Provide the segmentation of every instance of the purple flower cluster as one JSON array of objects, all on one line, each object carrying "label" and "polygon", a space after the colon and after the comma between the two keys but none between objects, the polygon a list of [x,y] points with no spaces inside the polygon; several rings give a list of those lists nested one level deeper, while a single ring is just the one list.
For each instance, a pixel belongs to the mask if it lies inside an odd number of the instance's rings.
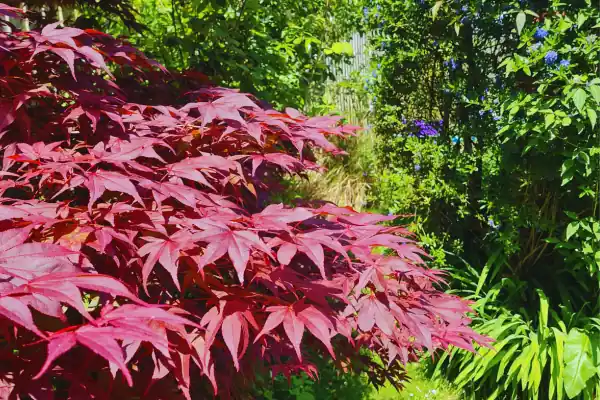
[{"label": "purple flower cluster", "polygon": [[[417,136],[420,137],[435,137],[439,135],[439,132],[433,125],[422,120],[415,120],[414,122],[416,127],[418,128]],[[441,121],[440,124],[441,126]]]},{"label": "purple flower cluster", "polygon": [[[544,57],[544,62],[545,60],[546,65],[554,65],[558,60],[558,53],[553,50],[549,50]],[[566,68],[570,66],[570,61],[566,59],[564,59],[559,62],[559,67],[564,68]]]},{"label": "purple flower cluster", "polygon": [[557,61],[558,57],[557,51],[551,50],[549,51],[548,51],[544,57],[545,62],[547,65],[551,65],[555,63]]},{"label": "purple flower cluster", "polygon": [[546,29],[542,28],[538,28],[535,33],[534,36],[536,39],[541,40],[545,39],[548,35],[549,33]]}]

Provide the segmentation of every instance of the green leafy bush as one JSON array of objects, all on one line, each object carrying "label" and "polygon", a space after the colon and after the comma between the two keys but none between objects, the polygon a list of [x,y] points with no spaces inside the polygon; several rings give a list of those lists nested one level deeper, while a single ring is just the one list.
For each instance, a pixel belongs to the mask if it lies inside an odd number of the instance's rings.
[{"label": "green leafy bush", "polygon": [[143,29],[133,29],[131,25],[93,6],[80,6],[78,16],[86,18],[100,28],[115,35],[124,35],[146,53],[171,68],[199,70],[221,85],[238,87],[278,106],[286,105],[301,108],[319,102],[327,79],[332,77],[332,64],[329,60],[342,60],[352,55],[352,48],[347,40],[358,18],[356,1],[337,0],[331,1],[249,0],[128,0],[138,13],[136,21]]},{"label": "green leafy bush", "polygon": [[452,276],[451,290],[473,299],[478,315],[474,318],[480,332],[497,338],[494,352],[482,348],[476,356],[458,350],[434,362],[430,371],[447,375],[473,398],[530,399],[596,398],[600,391],[600,342],[598,313],[600,309],[600,140],[597,111],[600,104],[600,41],[597,36],[600,20],[599,5],[584,1],[469,1],[382,0],[368,5],[365,14],[377,34],[372,43],[379,51],[379,74],[374,91],[376,102],[376,129],[381,141],[379,152],[381,175],[372,199],[384,211],[412,214],[414,229]]}]

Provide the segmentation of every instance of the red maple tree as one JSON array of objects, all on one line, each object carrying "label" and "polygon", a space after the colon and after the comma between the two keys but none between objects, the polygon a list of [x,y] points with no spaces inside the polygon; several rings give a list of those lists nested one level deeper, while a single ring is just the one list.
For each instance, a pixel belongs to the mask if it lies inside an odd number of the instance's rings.
[{"label": "red maple tree", "polygon": [[[326,203],[306,204],[293,208],[268,202],[282,175],[318,169],[310,152],[315,147],[334,154],[342,152],[326,138],[352,134],[356,128],[344,126],[334,117],[309,118],[290,108],[281,113],[261,104],[250,95],[209,85],[199,74],[169,72],[130,45],[97,31],[61,27],[54,23],[38,31],[0,33],[0,158],[0,398],[119,398],[202,398],[213,392],[221,397],[242,398],[258,373],[289,374],[305,371],[313,377],[318,373],[311,361],[315,355],[329,355],[341,369],[361,365],[376,382],[402,373],[402,364],[415,359],[422,350],[446,349],[450,344],[471,350],[473,341],[487,343],[468,327],[468,304],[439,290],[441,273],[424,268],[423,253],[403,228],[378,224],[394,217],[364,213]],[[376,351],[388,366],[381,366],[360,353],[361,348]],[[15,18],[23,14],[19,9],[0,4],[0,13]],[[388,247],[394,255],[379,255],[373,247]]]}]

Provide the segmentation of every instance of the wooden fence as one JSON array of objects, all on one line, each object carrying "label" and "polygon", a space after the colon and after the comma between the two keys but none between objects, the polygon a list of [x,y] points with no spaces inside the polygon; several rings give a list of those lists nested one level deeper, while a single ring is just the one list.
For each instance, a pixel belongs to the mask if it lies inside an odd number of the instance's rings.
[{"label": "wooden fence", "polygon": [[334,72],[335,79],[329,82],[325,94],[327,103],[335,104],[336,111],[345,116],[353,123],[364,123],[369,112],[370,106],[368,97],[364,94],[360,95],[361,90],[355,90],[366,84],[366,80],[370,77],[369,73],[371,69],[371,55],[368,44],[368,37],[355,32],[350,41],[353,51],[353,57],[345,62],[334,62],[328,59],[328,63]]}]

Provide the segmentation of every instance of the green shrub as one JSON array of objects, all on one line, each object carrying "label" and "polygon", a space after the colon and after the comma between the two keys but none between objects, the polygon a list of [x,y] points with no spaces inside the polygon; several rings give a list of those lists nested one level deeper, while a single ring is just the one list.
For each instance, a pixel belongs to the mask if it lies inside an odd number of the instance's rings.
[{"label": "green shrub", "polygon": [[600,99],[600,41],[596,36],[600,22],[599,5],[586,2],[471,1],[467,2],[383,0],[369,5],[368,18],[377,35],[372,43],[378,50],[380,68],[374,92],[376,100],[376,131],[382,141],[378,151],[381,173],[371,194],[379,209],[412,214],[413,229],[452,277],[451,290],[473,300],[478,314],[474,318],[480,332],[497,338],[495,351],[479,349],[479,355],[456,351],[435,361],[429,372],[446,375],[472,398],[529,399],[595,398],[600,392],[600,341],[597,316],[600,309],[600,138],[597,116]]},{"label": "green shrub", "polygon": [[123,21],[82,2],[79,12],[96,26],[114,35],[124,35],[144,52],[171,68],[198,70],[221,85],[237,87],[277,106],[289,106],[304,108],[321,98],[326,81],[334,75],[331,60],[342,60],[352,55],[352,48],[347,40],[358,18],[356,1],[337,0],[333,1],[247,0],[127,0],[137,12],[136,21],[143,29],[134,29]]}]

